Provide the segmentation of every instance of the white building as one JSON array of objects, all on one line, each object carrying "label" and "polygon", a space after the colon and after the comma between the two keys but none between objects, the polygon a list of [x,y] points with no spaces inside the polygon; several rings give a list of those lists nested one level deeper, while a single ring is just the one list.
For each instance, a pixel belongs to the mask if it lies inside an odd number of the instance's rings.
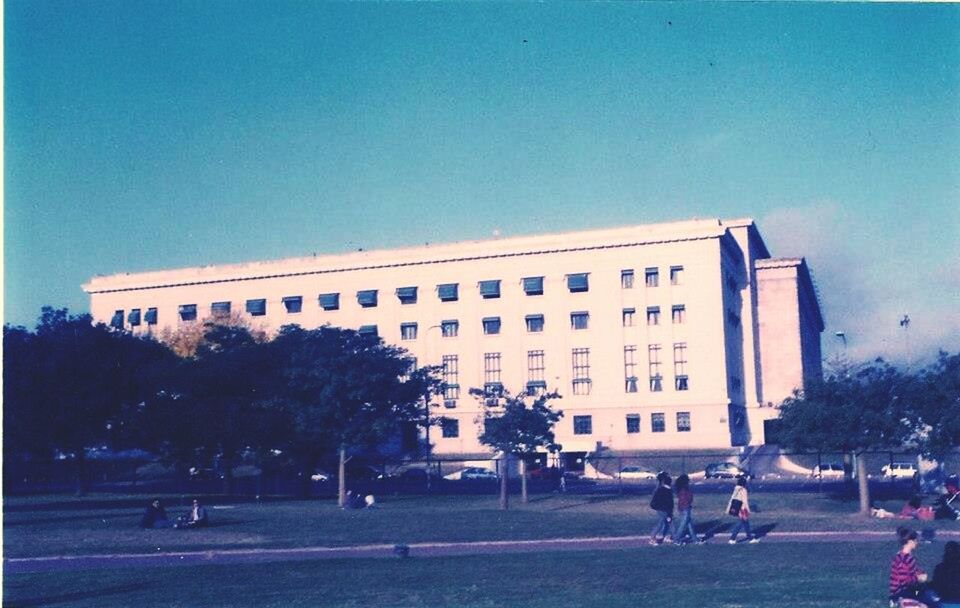
[{"label": "white building", "polygon": [[804,259],[771,259],[752,219],[727,221],[701,220],[281,260],[96,277],[85,285],[94,319],[138,332],[157,331],[233,311],[245,313],[253,326],[273,330],[291,322],[309,328],[327,324],[376,332],[386,341],[406,348],[423,364],[442,364],[448,388],[436,411],[445,418],[441,429],[433,431],[434,455],[484,453],[477,440],[479,404],[468,394],[468,388],[503,385],[508,391],[556,389],[564,398],[555,404],[565,412],[555,432],[566,453],[594,451],[599,445],[618,452],[651,449],[723,448],[764,442],[764,421],[777,415],[774,405],[807,380],[821,375],[820,333],[824,329],[816,294]]}]

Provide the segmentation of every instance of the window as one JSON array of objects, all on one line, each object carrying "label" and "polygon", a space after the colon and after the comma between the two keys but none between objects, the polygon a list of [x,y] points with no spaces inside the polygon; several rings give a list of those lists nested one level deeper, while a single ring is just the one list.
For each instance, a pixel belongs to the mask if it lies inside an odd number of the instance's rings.
[{"label": "window", "polygon": [[690,412],[677,412],[676,416],[677,422],[677,432],[689,432],[691,429],[691,423]]},{"label": "window", "polygon": [[587,435],[592,434],[592,416],[589,415],[573,416],[573,431],[575,435]]},{"label": "window", "polygon": [[527,352],[528,370],[528,374],[527,391],[530,396],[542,395],[546,392],[545,369],[545,355],[543,350],[532,350]]},{"label": "window", "polygon": [[442,337],[457,337],[459,329],[459,324],[458,320],[445,320],[441,322],[441,333]]},{"label": "window", "polygon": [[624,347],[624,363],[625,385],[625,392],[630,393],[634,393],[638,392],[638,379],[636,373],[636,353],[637,347],[634,345],[628,345]]},{"label": "window", "polygon": [[571,329],[578,330],[588,329],[589,321],[589,313],[585,311],[572,312],[570,316],[571,324]]},{"label": "window", "polygon": [[145,314],[145,322],[149,325],[156,325],[157,323],[158,315],[157,308],[148,308]]},{"label": "window", "polygon": [[586,395],[590,394],[591,386],[589,358],[590,351],[589,348],[574,348],[572,352],[573,376],[573,394],[578,395]]},{"label": "window", "polygon": [[369,336],[378,337],[378,329],[377,325],[365,325],[358,328],[358,333],[363,336]]},{"label": "window", "polygon": [[567,275],[568,290],[572,293],[586,292],[589,290],[588,277],[588,273],[579,273],[577,274],[573,274]]},{"label": "window", "polygon": [[418,288],[414,286],[415,287],[401,287],[396,290],[396,294],[400,302],[405,305],[410,304],[415,304],[417,301]]},{"label": "window", "polygon": [[670,281],[671,285],[680,285],[682,282],[683,270],[683,266],[670,266]]},{"label": "window", "polygon": [[180,305],[178,310],[179,314],[180,320],[186,322],[195,321],[197,317],[196,304],[188,304],[186,305]]},{"label": "window", "polygon": [[500,297],[500,280],[486,280],[479,282],[479,287],[480,295],[485,299],[492,299]]},{"label": "window", "polygon": [[630,434],[640,433],[640,414],[626,414],[626,432]]},{"label": "window", "polygon": [[339,293],[319,294],[319,303],[320,307],[327,311],[339,310]]},{"label": "window", "polygon": [[451,284],[439,284],[437,287],[438,297],[443,302],[458,301],[458,283],[453,283]]},{"label": "window", "polygon": [[635,312],[636,312],[635,308],[624,308],[622,311],[622,323],[624,327],[630,327],[634,326]]},{"label": "window", "polygon": [[414,322],[409,323],[402,323],[400,327],[401,339],[404,340],[416,340],[418,332],[418,324]]},{"label": "window", "polygon": [[660,315],[660,310],[659,306],[647,307],[647,326],[654,326],[659,325]]},{"label": "window", "polygon": [[685,305],[672,305],[672,322],[675,324],[680,324],[684,323],[685,319]]},{"label": "window", "polygon": [[127,319],[129,323],[132,327],[141,326],[141,309],[131,309]]},{"label": "window", "polygon": [[528,277],[523,279],[523,286],[525,294],[529,296],[536,295],[543,295],[543,285],[544,277],[540,276],[538,277]]},{"label": "window", "polygon": [[442,438],[455,438],[459,437],[459,420],[451,418],[442,418],[441,420]]},{"label": "window", "polygon": [[496,335],[500,333],[501,323],[500,317],[487,317],[482,320],[484,334],[489,335]]},{"label": "window", "polygon": [[539,314],[525,316],[526,331],[530,333],[538,333],[543,331],[544,327],[544,315]]},{"label": "window", "polygon": [[645,281],[646,287],[658,287],[659,281],[659,277],[658,268],[654,267],[648,267],[645,271]]},{"label": "window", "polygon": [[648,346],[649,372],[649,383],[651,392],[658,392],[662,391],[661,348],[660,344],[653,344]]},{"label": "window", "polygon": [[665,414],[661,413],[651,413],[651,431],[655,433],[660,433],[665,432]]},{"label": "window", "polygon": [[634,285],[634,273],[633,269],[625,269],[621,271],[621,289],[633,289]]},{"label": "window", "polygon": [[686,367],[687,363],[686,347],[686,343],[674,343],[674,364],[675,386],[676,390],[681,391],[688,390],[688,379]]},{"label": "window", "polygon": [[447,407],[456,407],[456,402],[460,397],[458,355],[444,355],[442,358],[442,376],[444,405]]},{"label": "window", "polygon": [[264,316],[266,313],[266,299],[251,299],[246,301],[246,312],[252,316]]},{"label": "window", "polygon": [[222,318],[227,317],[231,314],[232,306],[231,302],[227,301],[222,301],[220,302],[213,302],[211,305],[211,315],[215,318]]},{"label": "window", "polygon": [[357,299],[358,303],[361,307],[368,308],[376,307],[378,303],[378,290],[361,290],[357,292]]},{"label": "window", "polygon": [[302,296],[288,296],[282,298],[282,302],[288,314],[300,313],[302,309]]},{"label": "window", "polygon": [[501,380],[501,353],[484,353],[484,393],[487,405],[497,405],[498,399],[502,394],[503,388]]},{"label": "window", "polygon": [[110,326],[119,329],[123,329],[124,325],[124,310],[116,310],[110,322]]}]

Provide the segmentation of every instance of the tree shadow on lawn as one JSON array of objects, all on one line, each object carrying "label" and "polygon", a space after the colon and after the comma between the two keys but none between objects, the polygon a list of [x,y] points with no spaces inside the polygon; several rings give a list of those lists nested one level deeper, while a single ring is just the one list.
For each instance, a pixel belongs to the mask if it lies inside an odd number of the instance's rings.
[{"label": "tree shadow on lawn", "polygon": [[130,518],[130,513],[112,513],[108,514],[76,515],[70,516],[39,518],[35,518],[18,521],[10,521],[9,518],[4,521],[4,527],[31,526],[42,524],[57,523],[72,521],[116,519],[123,518]]},{"label": "tree shadow on lawn", "polygon": [[[4,600],[3,606],[13,608],[23,608],[73,602],[78,600],[93,599],[110,595],[123,594],[146,589],[156,586],[155,582],[149,581],[136,583],[60,594],[19,600]],[[5,589],[5,595],[9,595],[9,591],[17,586],[12,585]]]}]

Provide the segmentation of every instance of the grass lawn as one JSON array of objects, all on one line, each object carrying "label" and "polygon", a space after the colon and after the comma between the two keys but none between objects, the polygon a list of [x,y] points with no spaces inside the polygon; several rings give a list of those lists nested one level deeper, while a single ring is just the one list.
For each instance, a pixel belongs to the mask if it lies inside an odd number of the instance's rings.
[{"label": "grass lawn", "polygon": [[[460,607],[464,608],[512,606],[554,608],[558,606],[735,608],[739,607],[886,608],[885,587],[890,558],[896,550],[893,542],[864,542],[856,543],[775,543],[736,546],[716,545],[601,551],[434,558],[331,560],[241,565],[99,570],[4,576],[4,606],[94,606],[98,607],[201,606]],[[940,557],[942,544],[921,547],[919,560],[929,572]]]}]

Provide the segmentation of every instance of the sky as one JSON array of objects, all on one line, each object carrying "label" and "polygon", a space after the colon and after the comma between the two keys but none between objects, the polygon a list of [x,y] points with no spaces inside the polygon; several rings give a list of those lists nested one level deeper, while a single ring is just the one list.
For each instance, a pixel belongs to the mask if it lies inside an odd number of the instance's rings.
[{"label": "sky", "polygon": [[[703,218],[753,217],[774,257],[806,256],[816,281],[826,325],[822,340],[825,357],[923,362],[940,350],[960,351],[960,5],[804,3],[455,3],[252,1],[7,0],[4,4],[4,321],[32,327],[44,304],[85,312],[90,302],[79,286],[96,275],[401,246]],[[898,324],[905,313],[912,319],[907,331]]]}]

